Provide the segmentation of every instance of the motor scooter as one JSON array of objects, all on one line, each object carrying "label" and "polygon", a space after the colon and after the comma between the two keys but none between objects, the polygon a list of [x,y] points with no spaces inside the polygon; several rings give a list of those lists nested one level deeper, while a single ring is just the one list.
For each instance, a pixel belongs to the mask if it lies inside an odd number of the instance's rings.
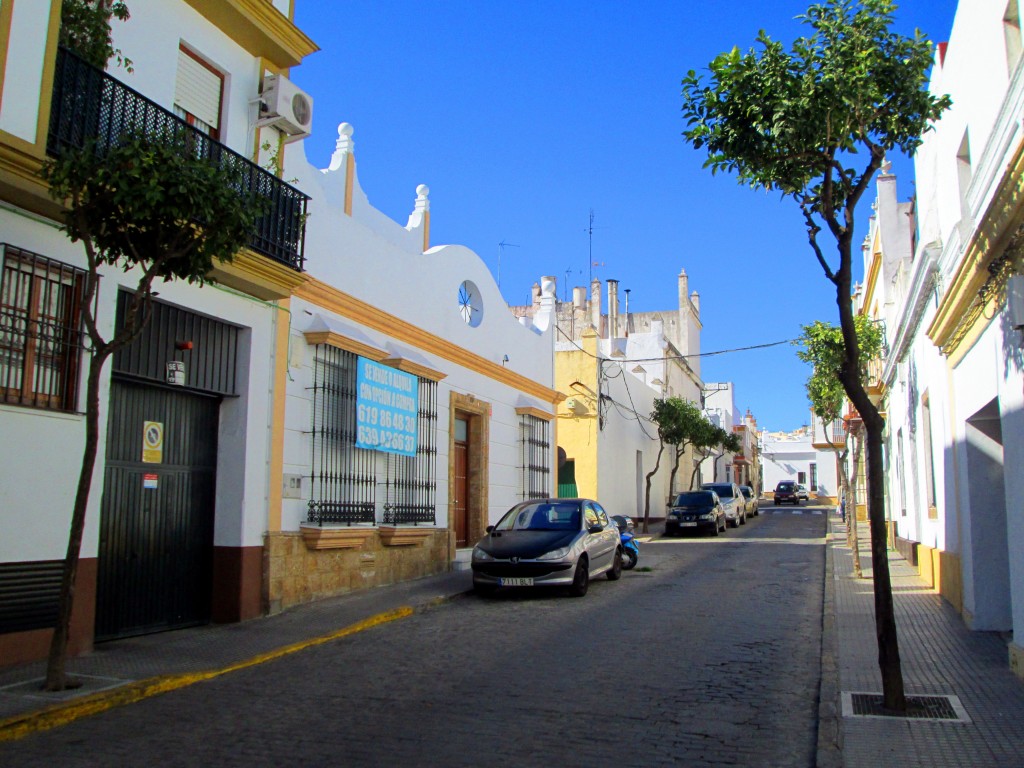
[{"label": "motor scooter", "polygon": [[630,517],[622,515],[615,515],[611,518],[616,524],[620,532],[620,538],[623,550],[623,559],[622,564],[623,570],[630,570],[634,568],[638,562],[639,552],[638,543],[633,532],[635,525]]}]

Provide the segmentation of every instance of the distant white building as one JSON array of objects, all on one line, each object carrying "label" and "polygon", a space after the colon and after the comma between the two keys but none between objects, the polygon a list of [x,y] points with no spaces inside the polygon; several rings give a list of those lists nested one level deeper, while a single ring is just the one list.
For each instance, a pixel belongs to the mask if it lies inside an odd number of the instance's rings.
[{"label": "distant white building", "polygon": [[762,479],[764,492],[771,493],[780,481],[791,480],[806,486],[812,499],[816,497],[834,503],[838,496],[838,476],[836,458],[833,451],[815,440],[814,431],[809,427],[803,427],[790,433],[772,432],[760,432]]}]

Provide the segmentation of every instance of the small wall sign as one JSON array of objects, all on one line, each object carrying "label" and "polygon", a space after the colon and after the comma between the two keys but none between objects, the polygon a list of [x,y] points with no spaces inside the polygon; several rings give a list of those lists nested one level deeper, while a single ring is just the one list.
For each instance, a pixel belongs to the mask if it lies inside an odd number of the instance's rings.
[{"label": "small wall sign", "polygon": [[158,489],[158,474],[153,474],[148,473],[143,475],[143,489]]},{"label": "small wall sign", "polygon": [[143,441],[142,462],[147,463],[162,463],[164,428],[162,422],[148,421],[144,421],[143,432]]},{"label": "small wall sign", "polygon": [[182,361],[168,361],[166,364],[166,382],[171,385],[180,386],[184,386],[186,382],[186,374],[185,363]]}]

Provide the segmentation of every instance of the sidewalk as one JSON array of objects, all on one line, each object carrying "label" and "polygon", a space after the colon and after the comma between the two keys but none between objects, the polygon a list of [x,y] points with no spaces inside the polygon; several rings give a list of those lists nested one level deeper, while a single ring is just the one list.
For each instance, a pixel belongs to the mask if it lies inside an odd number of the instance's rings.
[{"label": "sidewalk", "polygon": [[[823,667],[830,654],[829,642],[833,643],[838,671],[838,745],[844,768],[975,766],[1024,766],[1024,683],[1009,670],[1006,641],[1000,633],[969,632],[958,613],[918,576],[916,570],[894,551],[889,558],[904,683],[907,695],[956,695],[969,722],[852,716],[848,694],[859,692],[882,693],[874,626],[869,537],[866,524],[857,527],[864,580],[854,579],[852,553],[846,545],[846,525],[833,513],[829,521],[834,611],[834,632],[826,631],[823,652]],[[828,731],[827,717],[822,719],[823,734]]]}]

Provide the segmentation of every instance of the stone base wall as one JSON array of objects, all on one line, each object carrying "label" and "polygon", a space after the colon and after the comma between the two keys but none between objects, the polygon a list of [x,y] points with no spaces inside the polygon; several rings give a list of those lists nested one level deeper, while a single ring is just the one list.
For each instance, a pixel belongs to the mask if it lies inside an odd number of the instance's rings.
[{"label": "stone base wall", "polygon": [[[396,583],[448,571],[454,550],[454,533],[447,529],[432,529],[415,544],[387,545],[379,529],[372,529],[364,541],[357,547],[310,549],[301,532],[284,532],[268,533],[265,538],[264,555],[264,600],[266,612],[273,614],[292,606],[367,588]],[[416,529],[422,535],[426,529]]]}]

